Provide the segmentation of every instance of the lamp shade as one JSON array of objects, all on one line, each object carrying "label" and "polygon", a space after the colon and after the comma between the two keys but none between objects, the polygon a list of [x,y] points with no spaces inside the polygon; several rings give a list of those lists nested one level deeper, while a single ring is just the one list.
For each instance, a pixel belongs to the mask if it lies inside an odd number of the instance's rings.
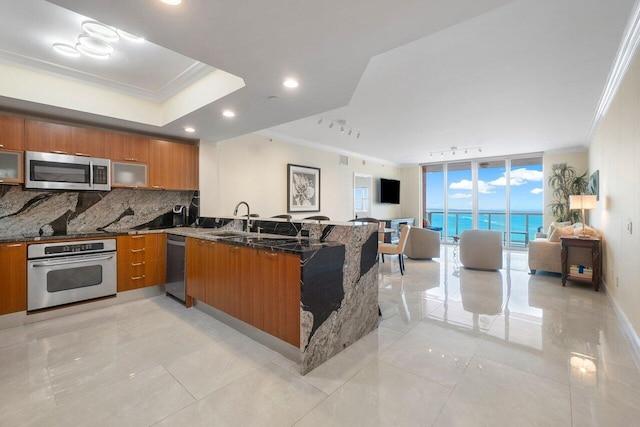
[{"label": "lamp shade", "polygon": [[596,197],[598,196],[592,195],[570,195],[569,202],[569,208],[573,210],[574,209],[596,209]]}]

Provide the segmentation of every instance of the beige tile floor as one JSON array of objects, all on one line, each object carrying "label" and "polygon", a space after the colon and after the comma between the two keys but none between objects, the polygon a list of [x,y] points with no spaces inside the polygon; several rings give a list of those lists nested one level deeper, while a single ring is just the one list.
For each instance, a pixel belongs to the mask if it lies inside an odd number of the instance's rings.
[{"label": "beige tile floor", "polygon": [[505,252],[505,268],[498,273],[463,270],[454,261],[451,247],[446,247],[439,261],[406,261],[406,276],[399,275],[397,260],[389,259],[380,268],[379,282],[381,314],[380,328],[305,376],[300,376],[294,363],[197,310],[183,308],[173,300],[161,296],[0,331],[0,426],[142,426],[151,425],[176,426],[291,426],[377,426],[632,426],[640,420],[640,375],[605,293],[572,283],[562,289],[558,275],[527,275],[525,252]]}]

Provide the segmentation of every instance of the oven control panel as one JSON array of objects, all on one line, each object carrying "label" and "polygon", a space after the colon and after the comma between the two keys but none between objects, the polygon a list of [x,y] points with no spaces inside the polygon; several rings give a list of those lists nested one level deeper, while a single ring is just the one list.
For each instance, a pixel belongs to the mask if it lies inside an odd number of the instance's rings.
[{"label": "oven control panel", "polygon": [[34,259],[52,257],[61,257],[68,256],[116,251],[116,239],[110,239],[91,240],[77,241],[69,241],[29,244],[27,248],[27,255],[28,259]]},{"label": "oven control panel", "polygon": [[93,242],[91,243],[68,244],[63,246],[51,246],[45,247],[44,251],[45,255],[56,254],[85,252],[89,251],[104,250],[104,243],[100,242]]}]

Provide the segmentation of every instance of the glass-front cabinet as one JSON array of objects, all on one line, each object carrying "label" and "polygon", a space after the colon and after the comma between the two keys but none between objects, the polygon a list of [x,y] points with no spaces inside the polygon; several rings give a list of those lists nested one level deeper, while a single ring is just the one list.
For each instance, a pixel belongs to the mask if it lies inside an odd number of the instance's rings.
[{"label": "glass-front cabinet", "polygon": [[143,188],[148,187],[148,169],[147,164],[139,163],[115,162],[111,161],[112,171],[112,187]]},{"label": "glass-front cabinet", "polygon": [[23,151],[4,150],[0,150],[0,184],[20,184],[24,182],[23,169],[24,165],[23,160]]}]

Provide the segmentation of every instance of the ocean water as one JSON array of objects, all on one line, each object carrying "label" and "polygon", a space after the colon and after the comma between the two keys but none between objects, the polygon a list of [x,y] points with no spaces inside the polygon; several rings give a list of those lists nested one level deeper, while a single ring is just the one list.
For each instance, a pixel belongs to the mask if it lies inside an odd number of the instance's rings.
[{"label": "ocean water", "polygon": [[[526,235],[530,241],[534,239],[538,228],[542,226],[543,220],[542,212],[538,213],[525,213],[511,212],[511,246],[524,246]],[[463,230],[472,229],[472,216],[471,212],[449,212],[448,217],[448,227],[446,231],[447,241],[452,241],[452,236],[459,235]],[[496,213],[478,212],[478,229],[501,231],[506,231],[505,225],[506,213]],[[440,212],[433,212],[431,215],[431,225],[434,227],[442,227],[444,230],[444,214]]]}]

